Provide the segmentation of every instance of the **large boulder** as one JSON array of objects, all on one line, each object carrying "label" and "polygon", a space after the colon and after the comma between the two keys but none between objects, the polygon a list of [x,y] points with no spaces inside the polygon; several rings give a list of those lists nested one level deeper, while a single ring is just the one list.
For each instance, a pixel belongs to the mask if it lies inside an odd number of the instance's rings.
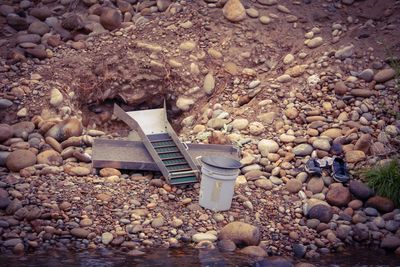
[{"label": "large boulder", "polygon": [[46,150],[37,155],[37,162],[40,164],[45,164],[54,166],[58,166],[62,165],[63,161],[63,159],[60,154],[56,151],[51,149],[47,150]]},{"label": "large boulder", "polygon": [[375,196],[370,198],[369,198],[367,202],[366,201],[366,206],[372,207],[380,211],[385,213],[390,212],[395,208],[393,201],[385,197],[379,196]]},{"label": "large boulder", "polygon": [[111,31],[116,29],[120,27],[122,23],[122,19],[123,20],[121,12],[119,10],[110,8],[106,8],[102,13],[100,17],[100,22],[102,26],[106,29]]},{"label": "large boulder", "polygon": [[246,18],[246,11],[240,0],[228,0],[228,2],[224,5],[223,10],[223,14],[225,18],[232,22],[238,22]]},{"label": "large boulder", "polygon": [[335,183],[330,186],[329,190],[326,195],[326,199],[329,204],[340,207],[345,206],[349,203],[351,199],[351,195],[349,190],[346,186],[345,188],[341,183]]},{"label": "large boulder", "polygon": [[73,136],[79,136],[83,133],[83,128],[82,124],[79,119],[74,118],[70,118],[63,121],[55,125],[46,133],[46,137],[50,136],[57,140],[57,141],[61,142]]},{"label": "large boulder", "polygon": [[226,239],[231,240],[237,245],[257,246],[259,244],[261,235],[258,227],[246,223],[240,222],[231,222],[222,228],[219,234],[219,239],[223,240]]},{"label": "large boulder", "polygon": [[7,157],[6,161],[6,165],[8,169],[12,171],[17,172],[26,167],[33,166],[36,162],[36,156],[32,151],[28,150],[15,150]]},{"label": "large boulder", "polygon": [[366,200],[373,195],[373,190],[368,186],[362,182],[357,180],[351,180],[349,184],[349,189],[352,194],[357,198],[361,200]]},{"label": "large boulder", "polygon": [[317,204],[309,210],[308,214],[309,218],[313,219],[317,219],[322,222],[327,223],[331,220],[333,215],[331,207],[321,204]]}]

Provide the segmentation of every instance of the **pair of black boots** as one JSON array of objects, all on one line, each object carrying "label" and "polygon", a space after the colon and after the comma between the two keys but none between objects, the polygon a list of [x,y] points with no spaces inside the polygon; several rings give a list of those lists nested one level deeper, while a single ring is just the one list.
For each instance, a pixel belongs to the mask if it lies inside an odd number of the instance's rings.
[{"label": "pair of black boots", "polygon": [[346,165],[345,161],[341,158],[337,157],[331,158],[325,157],[327,158],[319,159],[312,158],[308,160],[305,166],[306,173],[320,175],[322,174],[322,169],[325,168],[331,168],[332,173],[332,177],[335,181],[343,183],[347,183],[350,179]]}]

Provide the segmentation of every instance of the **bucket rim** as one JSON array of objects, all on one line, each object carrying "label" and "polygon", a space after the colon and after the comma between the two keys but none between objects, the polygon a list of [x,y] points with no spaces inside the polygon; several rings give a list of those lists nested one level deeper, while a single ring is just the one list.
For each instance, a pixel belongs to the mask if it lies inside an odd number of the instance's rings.
[{"label": "bucket rim", "polygon": [[222,169],[240,169],[242,166],[242,164],[238,161],[232,158],[220,156],[203,156],[205,157],[201,157],[201,161],[205,164],[214,167]]}]

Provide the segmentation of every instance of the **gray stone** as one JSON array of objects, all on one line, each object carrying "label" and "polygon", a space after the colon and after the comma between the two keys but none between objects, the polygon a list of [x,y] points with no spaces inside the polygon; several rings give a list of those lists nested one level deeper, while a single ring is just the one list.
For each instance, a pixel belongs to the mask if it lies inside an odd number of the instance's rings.
[{"label": "gray stone", "polygon": [[360,73],[358,74],[358,78],[365,80],[366,82],[370,82],[372,81],[374,77],[374,73],[372,69],[366,69],[364,70]]},{"label": "gray stone", "polygon": [[158,228],[164,225],[164,218],[162,217],[156,217],[158,218],[153,219],[151,223],[151,226],[154,228]]},{"label": "gray stone", "polygon": [[398,221],[393,220],[389,220],[385,222],[385,229],[389,231],[393,232],[397,231],[400,227],[400,222]]},{"label": "gray stone", "polygon": [[298,243],[299,244],[293,244],[292,249],[293,247],[294,256],[298,258],[303,258],[305,256],[307,249],[307,247],[303,245]]},{"label": "gray stone", "polygon": [[270,153],[274,153],[278,151],[279,150],[279,146],[278,143],[273,140],[269,139],[262,139],[258,144],[258,149],[260,152],[262,156],[266,156]]},{"label": "gray stone", "polygon": [[339,225],[339,226],[336,230],[336,236],[342,240],[345,240],[348,236],[351,230],[351,226],[347,225]]},{"label": "gray stone", "polygon": [[371,197],[373,193],[372,189],[365,184],[360,181],[356,180],[351,180],[349,184],[349,188],[351,193],[357,198],[362,200],[366,200],[370,197]]},{"label": "gray stone", "polygon": [[322,222],[327,223],[330,221],[333,215],[332,212],[331,207],[325,206],[327,205],[318,204],[311,208],[308,213],[309,218],[313,219],[317,219]]},{"label": "gray stone", "polygon": [[335,52],[335,58],[341,59],[342,60],[344,59],[352,56],[354,52],[354,46],[352,43],[351,45],[344,47],[340,49]]},{"label": "gray stone", "polygon": [[370,207],[368,207],[364,209],[365,214],[369,216],[374,216],[374,217],[379,215],[378,211],[374,208]]},{"label": "gray stone", "polygon": [[328,139],[323,138],[319,138],[315,140],[314,140],[312,144],[315,149],[321,149],[319,150],[329,151],[331,147],[330,142]]},{"label": "gray stone", "polygon": [[13,102],[7,99],[0,99],[0,110],[5,110],[12,106],[13,104]]},{"label": "gray stone", "polygon": [[37,34],[41,36],[50,31],[50,27],[45,23],[40,21],[36,21],[29,25],[28,32],[32,34]]},{"label": "gray stone", "polygon": [[16,30],[20,31],[25,30],[28,28],[28,24],[26,20],[26,19],[21,17],[16,14],[12,13],[11,13],[9,14],[8,14],[6,18],[7,18],[7,23]]},{"label": "gray stone", "polygon": [[306,156],[311,154],[313,150],[313,147],[311,145],[307,144],[300,144],[293,148],[292,152],[297,156]]},{"label": "gray stone", "polygon": [[5,241],[4,242],[2,245],[6,247],[13,247],[17,245],[18,244],[22,243],[22,240],[19,238],[11,238],[13,239],[8,239]]},{"label": "gray stone", "polygon": [[0,5],[0,13],[1,15],[6,17],[8,14],[15,13],[15,10],[13,6],[2,4],[4,5]]},{"label": "gray stone", "polygon": [[36,43],[36,44],[40,43],[41,39],[40,35],[36,34],[21,34],[23,35],[18,35],[16,39],[16,43],[18,44],[23,43]]}]

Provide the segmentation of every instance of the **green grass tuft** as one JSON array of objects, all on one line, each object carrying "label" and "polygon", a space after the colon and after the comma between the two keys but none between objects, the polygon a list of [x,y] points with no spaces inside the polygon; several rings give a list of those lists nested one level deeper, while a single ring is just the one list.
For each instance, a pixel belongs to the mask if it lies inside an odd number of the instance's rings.
[{"label": "green grass tuft", "polygon": [[376,166],[370,169],[365,171],[365,175],[367,179],[367,183],[370,187],[374,189],[377,194],[392,199],[398,207],[400,204],[400,164],[398,159],[394,159],[389,162],[385,164]]}]

